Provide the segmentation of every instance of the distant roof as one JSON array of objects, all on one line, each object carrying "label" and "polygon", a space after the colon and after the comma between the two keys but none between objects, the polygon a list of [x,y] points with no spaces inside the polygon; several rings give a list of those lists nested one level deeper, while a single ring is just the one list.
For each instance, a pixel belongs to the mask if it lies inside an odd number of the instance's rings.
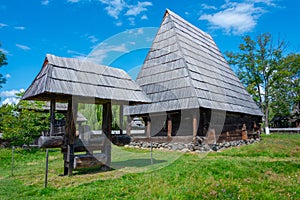
[{"label": "distant roof", "polygon": [[54,98],[58,101],[65,102],[75,97],[81,98],[82,100],[89,99],[94,99],[95,101],[100,103],[104,101],[110,100],[133,103],[149,103],[150,101],[139,86],[134,82],[126,72],[120,69],[110,67],[96,64],[91,62],[70,58],[64,58],[48,54],[47,54],[44,63],[40,72],[25,93],[22,98],[26,100],[49,100]]},{"label": "distant roof", "polygon": [[167,10],[164,16],[163,20],[136,81],[141,87],[152,101],[153,104],[133,106],[128,109],[126,114],[138,114],[158,112],[175,110],[197,108],[201,107],[256,115],[262,115],[262,113],[224,58],[211,36],[188,22],[169,10]]}]

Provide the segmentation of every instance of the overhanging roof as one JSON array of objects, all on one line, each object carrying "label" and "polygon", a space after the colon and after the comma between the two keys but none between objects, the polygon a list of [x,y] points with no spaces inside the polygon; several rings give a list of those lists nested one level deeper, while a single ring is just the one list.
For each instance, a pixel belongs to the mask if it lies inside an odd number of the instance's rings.
[{"label": "overhanging roof", "polygon": [[22,98],[26,100],[46,100],[55,99],[58,101],[65,102],[75,97],[80,99],[82,101],[88,100],[89,101],[94,100],[97,104],[106,101],[129,102],[130,104],[139,103],[148,103],[152,101],[146,96],[142,90],[130,77],[126,72],[120,69],[110,67],[96,64],[91,62],[70,58],[64,58],[48,54],[47,53],[42,69],[28,89],[26,91]]}]

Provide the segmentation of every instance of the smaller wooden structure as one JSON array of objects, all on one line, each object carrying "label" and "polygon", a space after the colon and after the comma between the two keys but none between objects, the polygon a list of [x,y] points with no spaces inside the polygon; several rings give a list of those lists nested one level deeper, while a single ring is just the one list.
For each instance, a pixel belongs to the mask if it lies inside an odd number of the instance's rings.
[{"label": "smaller wooden structure", "polygon": [[[79,168],[105,165],[109,167],[111,162],[111,143],[112,137],[111,133],[112,121],[112,100],[115,104],[126,105],[130,105],[141,104],[150,102],[139,86],[132,80],[126,72],[122,70],[85,61],[69,58],[58,57],[53,55],[47,54],[41,70],[33,82],[23,95],[22,99],[27,100],[35,100],[50,101],[50,136],[42,136],[40,139],[40,146],[44,148],[52,148],[61,147],[64,161],[64,174],[72,175],[73,168]],[[78,103],[82,103],[103,104],[103,111],[102,134],[96,135],[89,135],[88,140],[84,141],[76,137],[76,124],[78,108]],[[56,102],[60,102],[67,103],[67,107],[65,131],[65,135],[54,135],[55,121],[55,112]],[[76,155],[76,152],[82,152],[83,150],[86,154]]]}]

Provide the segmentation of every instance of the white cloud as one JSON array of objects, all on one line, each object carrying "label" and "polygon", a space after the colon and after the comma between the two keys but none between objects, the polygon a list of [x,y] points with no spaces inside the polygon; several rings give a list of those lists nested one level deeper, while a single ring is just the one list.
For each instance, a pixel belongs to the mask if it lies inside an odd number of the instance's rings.
[{"label": "white cloud", "polygon": [[116,52],[124,53],[128,52],[128,50],[125,44],[123,43],[119,45],[107,45],[106,43],[102,43],[96,47],[88,56],[87,59],[93,62],[100,64],[102,64],[104,59],[107,58],[109,53]]},{"label": "white cloud", "polygon": [[82,60],[86,59],[87,55],[84,54],[76,51],[71,50],[67,50],[67,53],[72,55],[72,57],[77,59]]},{"label": "white cloud", "polygon": [[90,42],[94,43],[98,42],[98,38],[95,38],[97,37],[93,35],[89,35],[88,38],[90,41]]},{"label": "white cloud", "polygon": [[135,23],[135,18],[131,17],[129,19],[128,17],[129,25],[133,26],[137,25]]},{"label": "white cloud", "polygon": [[214,6],[211,6],[204,3],[202,4],[201,5],[202,9],[209,10],[216,10],[218,9]]},{"label": "white cloud", "polygon": [[25,51],[31,50],[31,48],[25,45],[20,44],[16,44],[17,47]]},{"label": "white cloud", "polygon": [[107,14],[115,18],[116,19],[118,19],[121,12],[126,6],[126,5],[125,1],[121,0],[98,0],[102,3],[107,5],[107,7],[105,7],[105,9],[107,12]]},{"label": "white cloud", "polygon": [[265,5],[273,5],[271,0],[249,0],[242,3],[232,2],[227,0],[225,4],[221,6],[221,10],[217,11],[216,13],[210,14],[204,14],[200,16],[199,20],[207,20],[211,24],[210,28],[215,29],[222,29],[228,34],[233,34],[237,35],[252,31],[255,27],[260,16],[267,12],[263,6],[258,6],[257,3],[262,3]]},{"label": "white cloud", "polygon": [[118,21],[120,22],[116,22],[115,25],[118,26],[122,26],[123,25],[122,21]]},{"label": "white cloud", "polygon": [[4,101],[2,103],[2,105],[9,104],[7,105],[18,104],[20,100],[20,99],[15,97],[11,97],[4,99]]},{"label": "white cloud", "polygon": [[7,24],[1,23],[0,24],[0,28],[2,28],[8,26]]},{"label": "white cloud", "polygon": [[141,20],[147,20],[148,19],[147,15],[144,14],[141,18]]},{"label": "white cloud", "polygon": [[11,78],[11,75],[10,74],[6,74],[5,77],[6,79]]},{"label": "white cloud", "polygon": [[14,28],[14,29],[19,30],[25,30],[25,27],[23,26],[17,26],[15,27]]},{"label": "white cloud", "polygon": [[2,48],[0,48],[0,52],[1,52],[7,55],[10,55],[9,51],[6,50]]},{"label": "white cloud", "polygon": [[268,6],[277,7],[277,6],[273,1],[275,0],[249,0],[249,2],[258,3],[262,3],[267,5]]},{"label": "white cloud", "polygon": [[77,3],[81,1],[79,0],[67,0],[67,2],[73,3]]},{"label": "white cloud", "polygon": [[46,6],[49,5],[50,1],[48,0],[42,0],[41,2],[41,6],[42,5]]},{"label": "white cloud", "polygon": [[0,96],[3,97],[15,97],[15,95],[21,92],[23,92],[26,90],[22,89],[18,90],[14,89],[13,90],[3,91],[0,93]]},{"label": "white cloud", "polygon": [[138,36],[139,34],[143,34],[144,32],[142,28],[139,28],[137,31]]},{"label": "white cloud", "polygon": [[2,103],[2,105],[7,104],[16,104],[18,103],[20,99],[16,97],[16,93],[17,94],[21,92],[25,92],[25,90],[23,89],[18,90],[12,89],[14,90],[5,91],[1,92],[0,95],[1,97],[5,97],[5,98]]},{"label": "white cloud", "polygon": [[[135,18],[133,17],[136,17],[142,13],[148,10],[147,7],[152,6],[152,3],[148,1],[141,2],[139,1],[138,0],[137,4],[129,4],[124,0],[98,0],[102,3],[106,5],[105,10],[106,10],[108,15],[116,19],[119,19],[120,15],[124,15],[130,17],[128,18],[130,25],[135,25]],[[148,19],[147,15],[144,15],[140,18],[143,20]],[[116,23],[114,23],[118,26],[120,26],[123,24],[119,21]]]},{"label": "white cloud", "polygon": [[128,8],[129,8],[125,14],[125,15],[130,16],[136,16],[140,14],[142,12],[147,11],[147,8],[145,7],[152,6],[152,3],[147,1],[145,2],[138,2],[137,5],[129,5]]}]

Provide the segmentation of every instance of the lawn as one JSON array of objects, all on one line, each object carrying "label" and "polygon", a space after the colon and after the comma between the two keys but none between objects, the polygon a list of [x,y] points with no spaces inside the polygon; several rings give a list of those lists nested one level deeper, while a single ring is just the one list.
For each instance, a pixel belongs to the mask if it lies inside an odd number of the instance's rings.
[{"label": "lawn", "polygon": [[149,150],[128,149],[114,147],[112,164],[115,170],[104,172],[93,170],[76,172],[73,177],[60,176],[63,172],[63,163],[62,156],[59,150],[50,150],[49,165],[49,177],[48,188],[44,189],[45,150],[30,150],[15,149],[15,158],[14,175],[11,171],[11,149],[0,149],[0,199],[119,199],[249,199],[300,199],[300,134],[296,135],[273,134],[268,136],[264,136],[260,143],[228,149],[221,152],[216,152],[197,154],[155,150],[152,154],[152,166]]}]

